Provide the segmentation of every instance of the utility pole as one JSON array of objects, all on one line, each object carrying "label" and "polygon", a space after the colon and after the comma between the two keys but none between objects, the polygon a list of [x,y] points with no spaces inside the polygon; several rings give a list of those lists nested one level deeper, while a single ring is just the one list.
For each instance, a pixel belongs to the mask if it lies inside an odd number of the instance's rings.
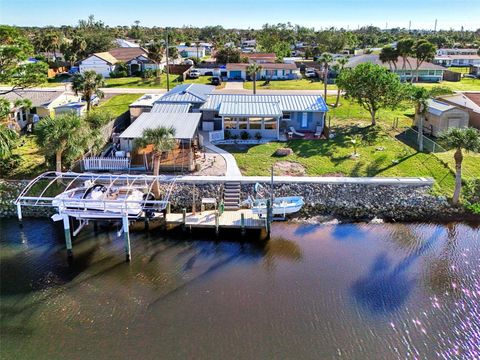
[{"label": "utility pole", "polygon": [[434,33],[435,31],[436,33],[437,27],[437,19],[435,19]]},{"label": "utility pole", "polygon": [[409,20],[409,33],[411,30],[411,20]]},{"label": "utility pole", "polygon": [[168,26],[166,29],[166,65],[167,83],[167,91],[171,90],[170,89],[169,76],[169,47],[168,30]]}]

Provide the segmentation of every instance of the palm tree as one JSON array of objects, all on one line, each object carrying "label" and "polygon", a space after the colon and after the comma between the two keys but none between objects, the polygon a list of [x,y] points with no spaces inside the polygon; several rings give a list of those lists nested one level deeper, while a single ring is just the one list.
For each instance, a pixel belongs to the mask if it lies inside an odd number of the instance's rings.
[{"label": "palm tree", "polygon": [[[172,127],[167,128],[165,127],[159,127],[144,130],[141,138],[137,139],[136,144],[139,147],[144,148],[150,145],[154,146],[153,147],[154,175],[158,177],[160,169],[160,162],[162,155],[166,152],[172,151],[176,147],[175,133],[175,129]],[[160,185],[157,178],[155,185],[154,192],[155,197],[158,198],[160,197]]]},{"label": "palm tree", "polygon": [[156,64],[156,84],[160,84],[161,81],[161,77],[160,64],[163,58],[165,52],[165,48],[163,43],[156,41],[155,40],[152,44],[148,45],[147,49],[149,54],[149,58]]},{"label": "palm tree", "polygon": [[102,75],[95,72],[95,71],[90,70],[83,73],[78,73],[73,77],[72,84],[72,89],[76,95],[81,92],[84,99],[87,103],[87,112],[89,112],[91,108],[91,102],[94,95],[100,98],[104,97],[104,93],[99,89],[105,85],[105,83]]},{"label": "palm tree", "polygon": [[462,150],[468,151],[479,152],[480,150],[480,131],[474,128],[451,128],[440,134],[439,139],[440,143],[449,150],[454,149],[455,151],[454,155],[455,165],[455,188],[452,200],[453,204],[457,204],[459,201],[462,185],[462,168],[463,154]]},{"label": "palm tree", "polygon": [[449,88],[443,87],[434,87],[429,90],[423,87],[410,85],[408,93],[409,93],[410,99],[415,105],[415,115],[418,119],[418,137],[417,142],[419,151],[423,151],[423,127],[424,121],[428,108],[428,99],[433,98],[443,95],[451,94],[452,92]]},{"label": "palm tree", "polygon": [[327,96],[327,90],[328,74],[330,63],[332,63],[333,59],[332,55],[328,52],[324,52],[320,57],[317,62],[323,67],[323,72],[324,92],[324,96],[326,102]]},{"label": "palm tree", "polygon": [[392,64],[396,71],[397,67],[396,63],[398,58],[398,53],[397,49],[396,49],[391,46],[386,46],[384,47],[383,47],[379,55],[379,58],[382,63],[388,63],[389,65],[390,71],[392,71]]},{"label": "palm tree", "polygon": [[14,147],[15,147],[18,136],[17,132],[9,128],[4,124],[0,124],[0,159],[4,159],[8,158],[11,154]]},{"label": "palm tree", "polygon": [[[340,57],[342,58],[338,58],[336,64],[335,63],[332,67],[335,71],[337,74],[337,78],[344,69],[349,60],[347,57]],[[338,107],[341,91],[340,87],[339,89],[338,87],[335,105],[335,107]]]},{"label": "palm tree", "polygon": [[256,86],[257,74],[262,70],[262,66],[261,65],[256,63],[251,63],[247,68],[247,73],[251,78],[252,76],[253,84],[253,94],[256,94]]},{"label": "palm tree", "polygon": [[39,145],[43,150],[47,156],[55,156],[56,164],[56,172],[62,172],[62,159],[65,157],[72,159],[78,158],[89,147],[91,139],[91,133],[88,124],[76,114],[71,113],[59,115],[55,117],[46,117],[39,122],[36,128],[37,141]]},{"label": "palm tree", "polygon": [[405,38],[398,41],[397,44],[396,49],[397,47],[398,56],[402,57],[403,62],[402,69],[403,70],[407,69],[406,68],[406,64],[408,63],[411,70],[411,65],[408,59],[409,56],[413,55],[413,48],[415,43],[413,39],[409,38]]}]

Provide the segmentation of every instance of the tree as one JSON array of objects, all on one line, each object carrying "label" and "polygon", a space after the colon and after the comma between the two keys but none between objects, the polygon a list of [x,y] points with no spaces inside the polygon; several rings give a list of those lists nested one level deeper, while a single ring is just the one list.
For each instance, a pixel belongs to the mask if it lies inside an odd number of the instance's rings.
[{"label": "tree", "polygon": [[360,134],[354,134],[348,138],[348,141],[352,146],[354,150],[353,154],[351,155],[354,157],[358,157],[359,155],[357,151],[358,147],[363,141],[363,136]]},{"label": "tree", "polygon": [[15,91],[42,84],[47,81],[47,75],[48,65],[43,62],[32,63],[27,61],[29,57],[33,56],[33,47],[25,36],[16,28],[4,25],[0,25],[0,83],[9,84],[12,88],[0,90],[0,95],[2,95]]},{"label": "tree", "polygon": [[382,66],[370,63],[363,63],[352,69],[345,69],[339,76],[337,80],[337,85],[340,89],[345,91],[345,97],[354,100],[371,114],[372,125],[376,125],[376,114],[378,110],[382,108],[393,109],[397,108],[399,104],[406,94],[404,88],[397,75]]},{"label": "tree", "polygon": [[104,80],[102,75],[98,74],[94,71],[86,71],[83,73],[78,73],[74,75],[72,82],[72,89],[77,96],[80,92],[83,98],[87,103],[87,113],[91,108],[91,102],[94,95],[99,96],[97,97],[102,98],[105,94],[99,89],[105,85]]},{"label": "tree", "polygon": [[[346,57],[340,57],[342,58],[338,58],[336,62],[332,67],[333,69],[336,73],[338,79],[338,76],[342,73],[345,68],[345,66],[348,62],[350,60]],[[337,91],[335,106],[336,107],[338,107],[339,102],[340,98],[341,90],[342,89],[338,88]]]},{"label": "tree", "polygon": [[321,55],[321,56],[317,61],[323,68],[323,72],[324,92],[324,98],[326,102],[327,96],[327,90],[328,76],[330,64],[331,63],[333,62],[333,58],[332,54],[326,52]]},{"label": "tree", "polygon": [[256,94],[256,86],[257,74],[262,70],[262,66],[261,65],[256,63],[251,63],[247,68],[247,74],[252,78],[253,82],[253,94]]},{"label": "tree", "polygon": [[11,155],[12,151],[16,144],[18,137],[17,132],[9,128],[4,124],[0,124],[0,160],[3,160],[7,158]]},{"label": "tree", "polygon": [[163,58],[165,51],[165,49],[164,44],[158,41],[156,41],[148,45],[147,49],[149,54],[149,58],[156,64],[156,83],[160,85],[161,79],[161,77],[160,64]]},{"label": "tree", "polygon": [[262,29],[258,31],[256,38],[258,47],[263,51],[276,54],[277,58],[282,59],[283,57],[287,57],[291,55],[291,46],[295,40],[295,34],[294,27],[290,23],[284,24],[280,23],[276,25],[271,25],[267,24],[263,25]]},{"label": "tree", "polygon": [[438,139],[445,148],[455,150],[454,156],[455,164],[455,188],[452,200],[453,204],[458,204],[461,192],[462,184],[462,172],[463,150],[467,151],[478,152],[480,151],[480,132],[474,128],[451,128],[440,134]]},{"label": "tree", "polygon": [[83,37],[79,36],[75,36],[71,41],[64,41],[61,47],[64,57],[66,61],[70,62],[70,66],[72,66],[80,59],[78,55],[84,52],[87,46],[87,43]]},{"label": "tree", "polygon": [[214,56],[215,57],[218,64],[239,63],[241,62],[241,54],[240,50],[237,49],[232,47],[223,47],[216,52]]},{"label": "tree", "polygon": [[[418,82],[419,71],[419,67],[421,66],[423,62],[428,61],[426,62],[432,61],[435,56],[436,52],[436,48],[433,44],[426,40],[421,39],[416,42],[413,51],[413,55],[416,60],[416,66],[415,71],[416,75],[415,77],[415,81]],[[414,77],[413,79],[413,75],[411,81],[413,84]]]},{"label": "tree", "polygon": [[42,119],[36,127],[37,142],[47,156],[55,156],[56,169],[57,173],[62,171],[62,161],[66,159],[71,160],[78,158],[90,146],[90,129],[87,123],[76,114],[71,113],[67,114],[62,114],[55,117],[47,117]]},{"label": "tree", "polygon": [[428,105],[427,103],[430,98],[435,97],[442,95],[451,94],[452,92],[449,88],[436,86],[429,90],[423,87],[410,85],[407,91],[408,96],[415,106],[415,115],[418,119],[418,138],[417,140],[419,151],[423,151],[423,126],[425,117],[428,109]]},{"label": "tree", "polygon": [[[160,162],[162,155],[166,152],[172,151],[176,147],[175,133],[175,129],[172,127],[167,128],[165,127],[159,127],[144,130],[141,138],[137,139],[136,145],[142,148],[152,145],[153,147],[154,176],[158,177],[160,169]],[[155,184],[154,193],[155,197],[158,198],[160,197],[160,185],[157,179]]]},{"label": "tree", "polygon": [[402,70],[406,70],[406,66],[407,62],[409,66],[411,69],[411,65],[408,59],[409,56],[413,55],[413,48],[415,43],[413,39],[409,38],[405,38],[398,41],[396,46],[398,54],[402,59],[403,61]]},{"label": "tree", "polygon": [[388,63],[389,65],[390,71],[392,71],[392,64],[396,71],[397,67],[396,63],[398,59],[398,53],[397,49],[393,48],[393,47],[389,45],[384,47],[383,47],[379,55],[379,58],[382,63]]}]

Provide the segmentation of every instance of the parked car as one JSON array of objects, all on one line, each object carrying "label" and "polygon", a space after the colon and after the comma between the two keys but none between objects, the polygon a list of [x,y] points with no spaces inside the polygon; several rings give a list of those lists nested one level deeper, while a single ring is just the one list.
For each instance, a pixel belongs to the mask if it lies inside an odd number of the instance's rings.
[{"label": "parked car", "polygon": [[317,74],[314,68],[306,68],[305,71],[305,77],[308,78],[316,78],[317,76]]},{"label": "parked car", "polygon": [[199,70],[195,69],[192,69],[189,73],[189,78],[193,79],[197,79],[201,75]]},{"label": "parked car", "polygon": [[79,72],[79,67],[77,66],[73,66],[68,70],[68,74],[73,75]]},{"label": "parked car", "polygon": [[210,84],[216,86],[221,85],[222,81],[220,77],[218,76],[213,76],[208,80],[210,80]]}]

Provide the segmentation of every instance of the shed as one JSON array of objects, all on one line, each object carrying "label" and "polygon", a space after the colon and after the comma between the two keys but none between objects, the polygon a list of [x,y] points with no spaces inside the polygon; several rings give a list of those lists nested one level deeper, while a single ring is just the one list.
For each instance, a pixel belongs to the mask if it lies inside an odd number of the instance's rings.
[{"label": "shed", "polygon": [[[469,119],[469,113],[453,105],[438,100],[430,99],[428,102],[428,108],[424,123],[424,132],[434,136],[438,136],[442,132],[450,128],[464,128],[468,127]],[[415,119],[417,127],[419,124],[419,118],[417,115]]]}]

